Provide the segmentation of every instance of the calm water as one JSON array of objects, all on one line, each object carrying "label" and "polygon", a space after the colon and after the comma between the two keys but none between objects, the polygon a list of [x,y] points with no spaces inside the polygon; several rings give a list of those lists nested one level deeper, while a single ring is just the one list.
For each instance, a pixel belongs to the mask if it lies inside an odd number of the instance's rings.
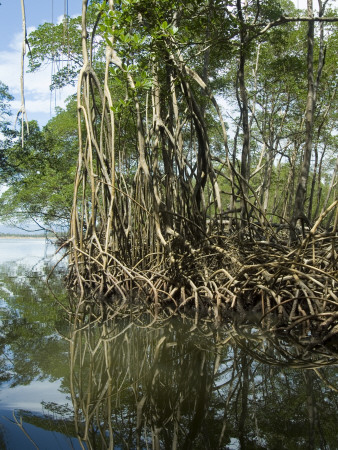
[{"label": "calm water", "polygon": [[149,316],[120,317],[107,323],[92,323],[71,320],[61,305],[68,306],[68,297],[62,282],[62,267],[57,269],[46,285],[54,249],[43,240],[0,240],[0,341],[1,345],[0,386],[0,448],[13,450],[48,449],[242,449],[338,449],[338,376],[337,355],[321,350],[314,353],[299,343],[292,344],[282,337],[270,336],[252,325],[241,322],[216,328],[207,322],[196,324],[188,318],[152,321]]}]

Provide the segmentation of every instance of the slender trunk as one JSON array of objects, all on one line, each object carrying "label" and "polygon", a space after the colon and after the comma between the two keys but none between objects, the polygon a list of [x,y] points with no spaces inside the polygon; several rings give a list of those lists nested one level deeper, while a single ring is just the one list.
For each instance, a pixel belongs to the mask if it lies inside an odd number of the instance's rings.
[{"label": "slender trunk", "polygon": [[25,104],[24,85],[24,72],[25,74],[24,65],[24,61],[26,53],[27,31],[26,26],[26,22],[25,7],[24,0],[21,0],[22,21],[23,37],[22,43],[21,62],[20,88],[21,98],[21,105],[19,110],[17,114],[16,121],[21,113],[21,133],[22,147],[24,147],[24,121],[26,124],[27,135],[29,133],[29,127],[28,120],[26,112]]},{"label": "slender trunk", "polygon": [[[314,46],[314,21],[309,20],[308,24],[307,45],[307,64],[308,84],[307,105],[306,103],[305,124],[306,130],[304,151],[299,180],[296,192],[293,215],[291,223],[292,224],[291,241],[296,241],[296,236],[294,230],[296,224],[299,219],[303,221],[307,219],[304,213],[304,208],[306,195],[306,191],[309,174],[312,150],[312,141],[315,99],[313,60]],[[308,17],[313,18],[313,7],[312,0],[307,0]]]},{"label": "slender trunk", "polygon": [[[326,47],[325,43],[324,30],[324,23],[320,23],[320,40],[318,62],[318,66],[316,80],[314,86],[314,97],[313,102],[315,108],[317,98],[317,94],[321,76],[325,61]],[[324,113],[324,118],[321,124],[318,129],[317,134],[317,141],[315,149],[315,164],[313,177],[311,185],[311,190],[309,198],[308,217],[309,221],[311,221],[312,213],[312,207],[314,199],[316,181],[318,185],[320,190],[320,179],[319,172],[317,177],[318,159],[318,143],[320,136],[321,131],[326,117],[326,113]],[[324,13],[325,4],[323,7],[322,1],[319,0],[319,16],[321,17]],[[325,152],[324,150],[321,160],[323,158]],[[321,161],[320,162],[320,168],[321,166]],[[313,216],[316,217],[316,215]]]},{"label": "slender trunk", "polygon": [[239,88],[239,106],[241,111],[243,138],[240,173],[241,179],[240,178],[241,196],[241,218],[242,226],[248,225],[247,224],[248,217],[247,217],[246,199],[248,191],[248,184],[250,173],[249,159],[250,151],[250,138],[249,115],[249,109],[247,92],[245,82],[245,72],[246,54],[247,34],[248,32],[246,28],[242,10],[241,1],[237,0],[237,6],[239,19],[241,23],[240,40],[241,40],[239,66],[237,75]]},{"label": "slender trunk", "polygon": [[244,181],[248,181],[250,172],[249,162],[250,142],[249,118],[248,109],[248,101],[246,88],[245,83],[245,49],[242,47],[240,55],[240,61],[238,73],[239,84],[241,104],[242,118],[243,140],[241,160],[241,168],[240,172],[242,179],[242,186],[243,194],[246,195],[247,193],[247,185]]},{"label": "slender trunk", "polygon": [[312,177],[311,187],[310,191],[309,200],[308,211],[307,216],[310,222],[311,221],[313,204],[315,188],[317,180],[318,162],[318,142],[314,149],[314,153],[315,159]]}]

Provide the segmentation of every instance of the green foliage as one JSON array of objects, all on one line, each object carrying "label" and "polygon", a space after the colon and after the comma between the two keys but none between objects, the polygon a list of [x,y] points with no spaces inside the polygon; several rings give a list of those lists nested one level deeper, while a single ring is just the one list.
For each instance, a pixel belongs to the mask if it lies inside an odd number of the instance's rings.
[{"label": "green foliage", "polygon": [[14,97],[9,93],[9,89],[8,88],[5,84],[0,81],[0,131],[2,131],[2,133],[7,126],[8,128],[8,118],[11,114],[9,103],[10,101],[14,99]]},{"label": "green foliage", "polygon": [[[73,18],[69,17],[65,17],[62,23],[54,24],[47,22],[41,25],[34,31],[29,34],[28,39],[30,47],[30,52],[28,53],[29,65],[29,71],[34,72],[48,64],[52,63],[55,71],[52,77],[51,89],[58,89],[70,84],[75,85],[78,73],[83,63],[81,44],[81,16]],[[94,49],[97,60],[102,60],[104,50],[98,41],[94,41]],[[94,10],[94,6],[90,6],[87,18],[89,28],[93,27],[95,19]]]},{"label": "green foliage", "polygon": [[15,133],[11,130],[10,125],[9,119],[11,115],[11,111],[9,102],[15,98],[9,93],[9,89],[5,84],[0,81],[0,182],[5,180],[10,170],[7,159],[7,148],[11,145],[12,139]]},{"label": "green foliage", "polygon": [[6,150],[6,157],[12,173],[6,179],[8,188],[2,195],[0,199],[1,209],[1,219],[21,222],[26,219],[33,219],[39,222],[52,227],[62,224],[67,225],[69,221],[73,192],[73,185],[78,147],[76,109],[75,100],[71,99],[65,110],[59,109],[56,116],[50,120],[46,126],[41,131],[36,122],[30,122],[30,134],[26,135],[23,149],[19,140],[13,143],[11,147]]},{"label": "green foliage", "polygon": [[[93,44],[93,67],[100,80],[103,80],[105,45],[113,47],[123,66],[110,65],[109,85],[112,96],[116,130],[116,148],[127,157],[118,163],[130,185],[137,166],[137,141],[135,135],[135,98],[141,107],[143,126],[153,127],[152,120],[145,122],[146,96],[149,105],[154,81],[154,66],[160,88],[161,115],[167,118],[166,127],[172,119],[169,75],[176,88],[179,114],[184,114],[185,108],[183,88],[171,54],[180,54],[183,61],[201,77],[212,91],[226,99],[227,116],[230,139],[230,157],[239,165],[243,133],[238,88],[238,61],[240,49],[240,36],[245,34],[245,79],[250,111],[250,172],[255,172],[264,145],[267,151],[260,161],[265,165],[250,180],[253,189],[258,190],[267,177],[271,178],[269,208],[276,211],[272,196],[279,197],[277,203],[281,204],[285,194],[280,191],[282,184],[287,182],[290,172],[296,180],[301,161],[305,130],[302,125],[307,92],[306,45],[307,23],[289,23],[273,28],[262,34],[261,30],[270,21],[299,14],[290,0],[251,0],[242,4],[241,10],[238,2],[165,0],[161,1],[117,0],[114,4],[114,11],[110,11],[107,2],[97,1],[90,2],[87,19],[89,33],[88,38]],[[12,150],[1,150],[1,180],[8,180],[10,188],[2,197],[2,217],[38,217],[48,221],[68,220],[72,195],[72,178],[75,172],[77,142],[76,138],[75,103],[65,111],[59,111],[42,131],[32,125],[32,135],[28,136],[24,150],[17,144],[11,145]],[[80,18],[68,18],[59,24],[45,23],[29,35],[30,48],[30,70],[34,72],[47,63],[53,62],[56,70],[52,80],[52,89],[75,83],[82,61]],[[337,62],[337,33],[335,24],[325,24],[325,62],[318,88],[314,135],[314,143],[323,161],[322,179],[329,180],[333,169],[332,157],[333,145],[330,139],[336,118],[335,82]],[[194,96],[204,113],[210,144],[215,158],[224,159],[224,152],[219,125],[205,92],[185,74]],[[185,154],[188,158],[192,146],[191,131],[188,124],[182,130]],[[1,107],[10,99],[8,91],[0,85],[0,117],[8,113]],[[230,190],[229,172],[225,179],[219,178],[219,183],[228,197]],[[319,49],[319,25],[316,25],[315,64],[318,67]],[[335,15],[335,10],[327,10],[325,15]],[[134,88],[128,81],[129,76],[133,78]],[[277,166],[283,168],[279,179]],[[322,188],[318,178],[317,191]],[[154,152],[149,157],[151,165]]]}]

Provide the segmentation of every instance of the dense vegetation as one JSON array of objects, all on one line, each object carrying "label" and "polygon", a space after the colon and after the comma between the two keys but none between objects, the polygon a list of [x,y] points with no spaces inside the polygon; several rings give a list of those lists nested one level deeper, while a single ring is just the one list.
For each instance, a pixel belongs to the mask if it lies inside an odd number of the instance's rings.
[{"label": "dense vegetation", "polygon": [[21,132],[6,130],[5,135],[11,134],[3,144],[1,150],[2,164],[0,175],[2,183],[7,184],[7,190],[1,195],[1,219],[21,224],[27,220],[33,220],[42,228],[52,229],[59,233],[64,228],[68,229],[72,198],[78,145],[76,111],[75,100],[70,99],[66,110],[58,110],[56,114],[41,131],[36,121],[30,121],[29,126],[29,134],[24,130],[24,147],[21,142]]},{"label": "dense vegetation", "polygon": [[[93,65],[100,81],[104,78],[104,40],[112,24],[115,28],[114,37],[120,57],[135,80],[135,88],[139,97],[150,94],[152,79],[150,59],[157,57],[161,63],[170,46],[177,46],[187,67],[195,72],[213,93],[222,108],[229,136],[226,149],[216,111],[208,103],[202,88],[191,81],[191,88],[203,114],[208,136],[210,151],[223,205],[222,212],[226,212],[239,201],[237,181],[224,170],[224,155],[227,151],[232,168],[245,175],[246,182],[241,188],[269,214],[278,216],[274,220],[291,220],[295,207],[295,199],[306,135],[304,114],[308,91],[306,35],[308,31],[308,22],[291,21],[263,33],[265,25],[284,17],[299,17],[291,2],[285,1],[244,6],[242,13],[233,2],[218,2],[181,4],[170,1],[153,9],[151,5],[143,6],[145,18],[142,23],[136,22],[132,15],[143,15],[137,8],[137,2],[124,2],[124,10],[117,4],[114,19],[107,16],[99,27],[99,38],[94,39]],[[0,91],[1,131],[12,139],[2,143],[1,160],[1,182],[14,187],[2,198],[6,206],[2,216],[26,215],[45,221],[69,220],[72,198],[69,192],[73,183],[77,154],[77,126],[75,100],[70,100],[66,111],[58,110],[56,115],[42,131],[33,123],[22,153],[18,142],[13,145],[13,134],[10,130],[5,116],[9,113],[7,102],[12,98],[3,83]],[[336,99],[337,34],[335,22],[318,22],[315,35],[313,76],[315,83],[316,105],[312,135],[311,165],[306,185],[307,191],[304,201],[304,214],[311,224],[336,196],[335,186],[337,137],[334,131],[337,116]],[[60,88],[66,84],[74,84],[83,63],[79,18],[67,18],[60,24],[45,23],[30,35],[30,71],[36,71],[44,64],[52,62],[59,68],[53,76],[51,88]],[[126,73],[116,74],[118,68],[112,66],[109,82],[116,100],[113,106],[118,127],[124,126],[124,132],[119,134],[119,145],[122,149],[128,141],[125,163],[130,181],[135,172],[137,155],[135,144],[132,140],[133,104],[130,87],[126,85]],[[93,29],[97,13],[94,1],[87,14],[88,28]],[[162,81],[168,96],[169,66],[168,60],[162,69]],[[185,148],[191,147],[189,125],[181,130]],[[334,16],[329,3],[319,15]],[[244,145],[243,126],[248,133],[249,153]],[[240,80],[239,62],[244,65],[244,80]],[[206,215],[213,216],[212,206],[205,205]],[[67,185],[67,192],[57,192],[56,185],[62,189]],[[247,37],[241,37],[241,28],[246,28]],[[245,83],[245,92],[241,92],[240,81]],[[243,110],[243,93],[246,98]],[[21,186],[26,187],[23,195]]]},{"label": "dense vegetation", "polygon": [[[337,137],[336,133],[337,103],[336,89],[337,39],[336,13],[328,2],[319,1],[316,13],[310,0],[304,16],[288,0],[272,1],[193,1],[171,0],[155,1],[121,0],[83,3],[82,18],[66,18],[60,25],[44,24],[29,36],[31,71],[38,70],[44,61],[59,61],[59,68],[52,80],[53,89],[78,80],[77,105],[72,101],[41,131],[34,123],[23,150],[17,142],[3,150],[7,181],[10,188],[2,197],[3,210],[10,214],[22,213],[48,221],[70,220],[70,278],[77,288],[103,294],[117,293],[126,300],[132,292],[181,308],[188,304],[203,305],[219,316],[221,305],[263,304],[263,311],[277,308],[281,316],[298,318],[325,313],[327,305],[337,309]],[[73,180],[77,147],[79,152],[74,186]],[[74,122],[75,108],[78,114],[78,131]]]}]

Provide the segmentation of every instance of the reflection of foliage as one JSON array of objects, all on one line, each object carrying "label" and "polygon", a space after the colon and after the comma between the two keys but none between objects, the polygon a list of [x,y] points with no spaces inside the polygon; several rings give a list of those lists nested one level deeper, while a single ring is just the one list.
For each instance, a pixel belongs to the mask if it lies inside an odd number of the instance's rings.
[{"label": "reflection of foliage", "polygon": [[[8,381],[8,387],[15,387],[19,385],[27,385],[34,381],[48,380],[51,382],[61,378],[61,385],[64,391],[69,392],[69,379],[68,372],[69,368],[66,342],[57,334],[56,329],[64,329],[65,322],[58,303],[66,304],[67,296],[63,281],[63,270],[60,265],[49,278],[48,288],[46,281],[51,271],[51,263],[46,260],[41,260],[33,267],[26,266],[17,262],[0,266],[0,295],[4,301],[4,305],[1,310],[0,357],[1,377],[0,382]],[[2,445],[2,439],[6,439],[8,421],[13,425],[19,427],[21,433],[25,435],[27,446],[32,442],[38,449],[45,436],[42,431],[63,433],[62,439],[67,439],[72,448],[78,447],[71,445],[71,437],[75,438],[74,424],[72,410],[63,405],[42,402],[43,414],[38,414],[27,411],[19,410],[13,411],[13,417],[6,417],[3,426],[4,432],[0,431],[0,448],[11,448],[11,442]],[[34,425],[33,430],[26,425]],[[53,435],[52,439],[61,440]]]},{"label": "reflection of foliage", "polygon": [[4,426],[0,425],[0,448],[6,449],[6,439],[4,434],[3,427]]},{"label": "reflection of foliage", "polygon": [[[239,439],[243,448],[249,444],[250,430],[256,430],[256,442],[260,442],[264,448],[296,449],[307,445],[311,448],[316,448],[326,441],[330,447],[335,448],[338,442],[336,436],[333,432],[336,415],[338,384],[338,374],[335,366],[338,362],[338,355],[331,352],[325,348],[319,348],[313,349],[304,339],[300,342],[293,341],[283,335],[275,335],[248,325],[240,325],[232,330],[234,350],[243,357],[239,360],[245,362],[242,367],[238,364],[234,378],[236,385],[233,395],[239,395],[241,399],[241,404],[247,408],[247,414],[245,418],[243,427],[244,433]],[[243,390],[246,386],[246,395],[243,400]],[[236,408],[239,414],[240,408],[237,400]]]},{"label": "reflection of foliage", "polygon": [[[35,425],[40,428],[50,431],[57,431],[63,433],[65,432],[65,428],[67,428],[67,434],[75,436],[75,432],[73,418],[73,409],[67,404],[63,405],[59,405],[54,402],[44,402],[43,400],[42,405],[44,413],[42,414],[38,414],[25,410],[14,410],[13,415],[15,422],[19,423],[26,422]],[[15,417],[18,416],[19,420]]]},{"label": "reflection of foliage", "polygon": [[68,417],[72,417],[73,413],[72,407],[71,409],[68,404],[62,405],[60,405],[54,402],[44,402],[43,400],[42,405],[44,409],[44,410],[50,413],[54,416],[60,416],[63,418]]},{"label": "reflection of foliage", "polygon": [[277,329],[276,333],[265,331],[251,325],[237,327],[235,323],[232,335],[237,347],[242,349],[256,360],[269,366],[275,366],[302,369],[314,369],[338,363],[338,352],[330,348],[320,344],[321,341],[308,336],[294,337]]},{"label": "reflection of foliage", "polygon": [[61,378],[64,373],[65,365],[64,350],[65,344],[56,332],[56,327],[63,327],[64,322],[60,313],[60,308],[56,308],[55,294],[60,302],[64,302],[66,298],[66,292],[62,284],[62,277],[50,277],[50,291],[47,286],[46,279],[52,267],[47,263],[42,263],[30,272],[25,266],[9,265],[0,267],[0,271],[2,282],[5,288],[0,287],[1,294],[6,303],[6,307],[1,310],[1,331],[0,340],[2,371],[1,381],[11,380],[11,386],[28,384],[34,379],[42,380],[47,378],[51,381]]},{"label": "reflection of foliage", "polygon": [[[284,337],[270,336],[248,325],[235,328],[227,326],[217,329],[204,323],[193,327],[189,320],[185,322],[173,319],[164,323],[160,321],[146,325],[144,318],[132,320],[128,317],[105,322],[99,327],[89,324],[80,328],[75,327],[71,337],[71,389],[75,418],[81,426],[77,431],[90,448],[111,448],[115,446],[123,448],[224,448],[234,439],[241,448],[298,448],[306,442],[314,446],[325,440],[333,448],[337,447],[338,439],[332,432],[334,423],[337,419],[337,394],[325,379],[338,386],[338,376],[335,368],[320,365],[337,363],[337,359],[327,351],[310,352],[308,348],[295,343],[290,344]],[[302,366],[315,368],[315,371],[295,370]],[[265,353],[268,364],[259,361]]]},{"label": "reflection of foliage", "polygon": [[[15,412],[20,416],[20,420],[46,430],[55,432],[65,433],[69,436],[75,436],[74,422],[71,418],[67,418],[68,410],[66,410],[66,405],[61,405],[56,409],[60,409],[60,417],[55,417],[53,413],[53,415],[45,414],[41,415],[35,414],[29,411],[21,410]],[[62,411],[66,414],[64,418]],[[43,401],[43,406],[47,405]]]}]

